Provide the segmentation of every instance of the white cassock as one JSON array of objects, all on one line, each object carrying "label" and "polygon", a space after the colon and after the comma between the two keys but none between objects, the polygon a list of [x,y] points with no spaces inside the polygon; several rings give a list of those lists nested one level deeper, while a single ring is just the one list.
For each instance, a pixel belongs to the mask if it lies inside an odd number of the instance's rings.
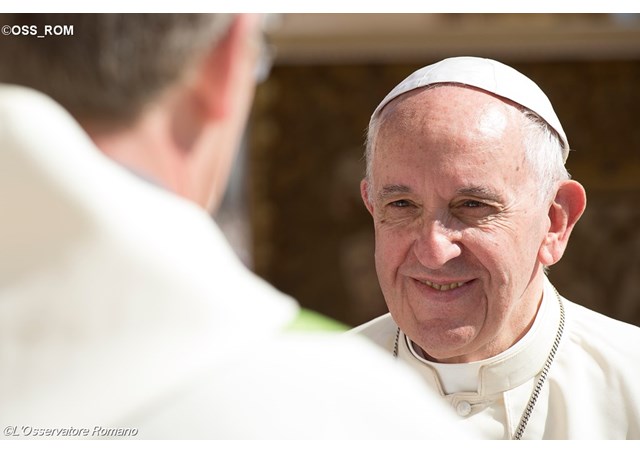
[{"label": "white cassock", "polygon": [[[398,337],[397,353],[400,360],[413,368],[455,409],[462,424],[478,429],[486,439],[512,439],[517,429],[557,337],[561,316],[559,297],[564,307],[564,325],[558,348],[524,430],[523,439],[640,439],[640,328],[612,319],[573,303],[557,295],[549,280],[545,277],[543,300],[533,325],[527,334],[512,347],[495,357],[477,362],[458,364],[443,364],[425,360],[409,338],[401,332]],[[372,339],[392,355],[395,345],[398,329],[389,313],[349,331]]]},{"label": "white cassock", "polygon": [[32,90],[0,85],[0,423],[5,438],[65,437],[88,429],[87,437],[288,439],[293,438],[444,438],[464,435],[453,425],[454,415],[409,369],[401,369],[377,347],[362,339],[351,341],[338,334],[282,334],[283,330],[299,312],[297,303],[251,273],[242,265],[208,214],[195,205],[141,179],[104,157],[76,122],[52,100]]}]

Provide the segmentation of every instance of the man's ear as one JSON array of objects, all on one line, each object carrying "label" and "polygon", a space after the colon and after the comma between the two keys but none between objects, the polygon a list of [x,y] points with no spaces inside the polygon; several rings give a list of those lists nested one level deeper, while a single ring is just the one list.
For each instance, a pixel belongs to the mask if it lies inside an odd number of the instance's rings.
[{"label": "man's ear", "polygon": [[583,213],[586,206],[586,194],[582,185],[576,181],[568,180],[561,183],[557,191],[554,199],[549,209],[549,228],[539,250],[539,260],[544,266],[549,266],[558,262],[564,254],[572,229]]},{"label": "man's ear", "polygon": [[370,200],[370,187],[369,183],[367,179],[363,179],[360,184],[360,188],[361,196],[366,207],[369,212],[373,217],[374,211],[373,205]]}]

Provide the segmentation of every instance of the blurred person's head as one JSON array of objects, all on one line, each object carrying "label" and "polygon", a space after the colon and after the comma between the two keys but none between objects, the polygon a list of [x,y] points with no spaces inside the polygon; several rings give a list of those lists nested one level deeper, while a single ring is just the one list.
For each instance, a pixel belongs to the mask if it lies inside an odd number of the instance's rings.
[{"label": "blurred person's head", "polygon": [[418,71],[397,86],[375,111],[370,124],[366,155],[368,171],[361,185],[362,197],[374,221],[376,240],[376,270],[385,299],[396,324],[432,359],[444,362],[470,362],[492,357],[509,348],[529,330],[541,301],[544,270],[561,259],[572,230],[586,206],[583,186],[570,179],[563,165],[569,150],[567,140],[546,96],[532,81],[511,68],[489,60],[462,58],[446,60]]},{"label": "blurred person's head", "polygon": [[260,18],[253,15],[191,14],[4,14],[2,23],[16,25],[73,25],[73,36],[50,36],[40,39],[30,36],[2,36],[0,54],[7,64],[0,65],[0,81],[30,87],[49,95],[72,114],[103,152],[143,176],[207,208],[215,208],[223,194],[235,152],[239,143],[253,95],[255,70],[261,47]]}]

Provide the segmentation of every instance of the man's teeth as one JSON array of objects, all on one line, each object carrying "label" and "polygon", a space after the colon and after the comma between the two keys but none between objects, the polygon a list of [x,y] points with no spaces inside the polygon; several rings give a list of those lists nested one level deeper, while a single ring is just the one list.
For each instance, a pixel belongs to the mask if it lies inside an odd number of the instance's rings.
[{"label": "man's teeth", "polygon": [[457,288],[464,285],[466,283],[464,282],[459,282],[448,284],[441,285],[428,281],[423,281],[421,282],[437,290],[442,291],[446,291]]}]

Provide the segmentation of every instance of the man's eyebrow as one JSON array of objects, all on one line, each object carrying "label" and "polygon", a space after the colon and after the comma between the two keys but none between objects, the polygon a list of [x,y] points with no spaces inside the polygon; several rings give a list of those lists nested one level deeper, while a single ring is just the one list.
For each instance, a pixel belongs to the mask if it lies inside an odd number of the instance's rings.
[{"label": "man's eyebrow", "polygon": [[498,194],[494,191],[486,187],[482,186],[467,186],[459,189],[456,192],[457,195],[479,197],[494,200],[499,200],[500,198]]},{"label": "man's eyebrow", "polygon": [[405,194],[413,192],[407,185],[392,184],[390,185],[385,185],[380,191],[377,196],[378,199],[383,199],[401,194]]}]

